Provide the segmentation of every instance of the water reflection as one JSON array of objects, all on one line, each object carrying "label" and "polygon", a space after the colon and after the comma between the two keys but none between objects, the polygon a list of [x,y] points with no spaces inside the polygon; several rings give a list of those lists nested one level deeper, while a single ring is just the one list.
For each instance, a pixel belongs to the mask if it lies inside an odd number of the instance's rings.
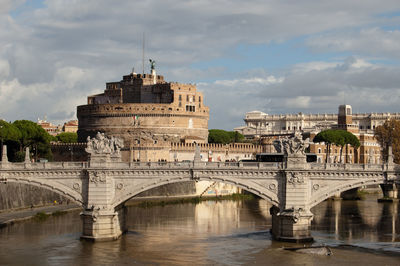
[{"label": "water reflection", "polygon": [[312,224],[312,229],[316,231],[324,234],[328,233],[329,236],[337,240],[346,241],[347,243],[364,241],[367,242],[396,242],[400,241],[399,231],[400,233],[399,216],[399,206],[398,202],[388,203],[378,203],[375,196],[370,196],[366,199],[361,201],[339,201],[329,200],[322,203],[311,210],[315,214],[315,218]]},{"label": "water reflection", "polygon": [[[354,250],[334,250],[335,257],[328,258],[295,253],[281,249],[284,244],[272,241],[269,231],[271,224],[271,217],[269,211],[271,204],[263,200],[251,201],[206,201],[199,204],[185,204],[158,206],[149,208],[127,207],[127,223],[129,232],[114,242],[94,243],[79,241],[81,226],[79,212],[69,213],[63,216],[52,217],[43,222],[29,221],[0,229],[0,265],[22,265],[26,264],[37,265],[101,265],[129,264],[189,265],[241,265],[245,264],[266,265],[335,265],[343,261],[350,262],[380,263],[391,265],[398,260],[381,254],[367,253]],[[313,208],[315,216],[312,226],[317,243],[336,244],[346,243],[360,245],[377,250],[391,250],[400,254],[399,233],[399,203],[377,203],[375,198],[368,198],[364,201],[326,201]]]}]

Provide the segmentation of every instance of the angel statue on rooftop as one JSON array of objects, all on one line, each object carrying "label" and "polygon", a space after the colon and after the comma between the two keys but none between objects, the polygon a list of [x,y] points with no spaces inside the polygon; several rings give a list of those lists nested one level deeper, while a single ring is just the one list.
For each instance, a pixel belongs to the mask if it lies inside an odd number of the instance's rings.
[{"label": "angel statue on rooftop", "polygon": [[149,59],[151,68],[151,70],[155,70],[155,60]]}]

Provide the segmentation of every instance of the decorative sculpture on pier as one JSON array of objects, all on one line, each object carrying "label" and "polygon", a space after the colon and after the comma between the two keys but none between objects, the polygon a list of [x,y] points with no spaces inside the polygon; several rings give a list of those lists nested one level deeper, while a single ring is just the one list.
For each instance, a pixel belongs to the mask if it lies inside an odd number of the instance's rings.
[{"label": "decorative sculpture on pier", "polygon": [[98,132],[94,138],[90,138],[88,135],[87,142],[87,147],[85,151],[92,155],[93,154],[111,154],[111,156],[120,155],[120,150],[123,146],[123,140],[119,138],[113,137],[107,137],[102,133]]},{"label": "decorative sculpture on pier", "polygon": [[291,137],[286,137],[282,139],[274,140],[273,144],[277,152],[279,153],[283,152],[286,155],[305,155],[305,149],[309,147],[310,142],[308,137],[306,140],[303,140],[302,135],[301,133],[297,132]]}]

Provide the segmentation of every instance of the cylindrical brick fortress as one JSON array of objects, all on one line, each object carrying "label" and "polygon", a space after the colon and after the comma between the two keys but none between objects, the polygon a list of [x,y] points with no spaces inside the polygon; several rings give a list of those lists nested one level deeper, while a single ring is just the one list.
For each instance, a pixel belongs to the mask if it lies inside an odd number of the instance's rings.
[{"label": "cylindrical brick fortress", "polygon": [[138,144],[147,145],[177,142],[189,143],[193,142],[202,143],[207,143],[208,137],[208,130],[209,108],[203,105],[204,100],[202,93],[198,92],[195,85],[170,82],[165,82],[162,76],[156,76],[154,71],[152,75],[142,75],[133,73],[123,77],[123,81],[108,83],[104,93],[88,97],[88,105],[77,106],[77,114],[79,122],[78,137],[80,142],[85,142],[88,136],[94,137],[97,132],[102,132],[110,136],[123,137],[126,149]]}]

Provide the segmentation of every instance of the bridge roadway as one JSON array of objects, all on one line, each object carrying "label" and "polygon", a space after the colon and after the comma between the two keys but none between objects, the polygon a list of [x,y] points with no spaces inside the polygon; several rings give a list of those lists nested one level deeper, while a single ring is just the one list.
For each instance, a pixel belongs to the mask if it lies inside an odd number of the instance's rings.
[{"label": "bridge roadway", "polygon": [[83,225],[82,238],[102,241],[116,239],[125,231],[125,212],[124,203],[134,196],[142,192],[162,185],[187,181],[214,181],[232,184],[257,195],[273,204],[271,209],[272,219],[272,234],[276,240],[300,242],[312,240],[310,227],[313,216],[311,208],[326,199],[341,192],[366,185],[382,185],[396,193],[391,196],[397,197],[397,188],[400,183],[400,166],[391,163],[379,165],[345,164],[330,164],[306,163],[304,158],[297,158],[280,163],[261,163],[246,162],[232,163],[210,162],[143,163],[135,162],[128,163],[120,162],[111,162],[107,156],[92,158],[87,162],[60,162],[30,163],[28,158],[24,163],[9,163],[6,154],[2,159],[0,166],[0,181],[22,183],[45,188],[62,195],[82,206],[83,210],[81,214]]}]

